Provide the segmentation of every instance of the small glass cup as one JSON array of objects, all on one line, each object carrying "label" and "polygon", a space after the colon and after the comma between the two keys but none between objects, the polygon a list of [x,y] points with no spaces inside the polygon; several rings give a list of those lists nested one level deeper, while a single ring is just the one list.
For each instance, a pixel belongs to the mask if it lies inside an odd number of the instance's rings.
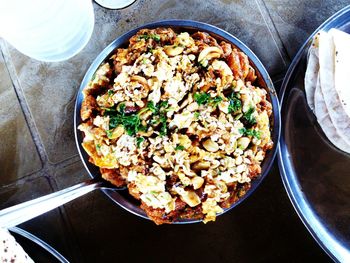
[{"label": "small glass cup", "polygon": [[129,6],[135,2],[137,0],[95,0],[95,2],[101,6],[106,8],[109,9],[122,9]]},{"label": "small glass cup", "polygon": [[72,57],[81,51],[88,42],[92,34],[94,26],[94,14],[91,0],[56,0],[52,1],[44,0],[13,0],[9,1],[3,1],[0,11],[0,35],[19,51],[24,54],[35,59],[43,61],[52,62],[66,60]]}]

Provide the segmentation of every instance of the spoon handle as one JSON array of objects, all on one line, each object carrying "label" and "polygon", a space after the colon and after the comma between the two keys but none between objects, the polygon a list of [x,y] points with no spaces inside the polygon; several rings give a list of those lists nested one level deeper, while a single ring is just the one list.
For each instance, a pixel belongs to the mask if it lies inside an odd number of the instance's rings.
[{"label": "spoon handle", "polygon": [[92,179],[87,181],[53,193],[7,208],[0,210],[0,227],[7,228],[13,227],[45,213],[51,210],[69,202],[98,188],[102,185],[103,182],[96,180]]}]

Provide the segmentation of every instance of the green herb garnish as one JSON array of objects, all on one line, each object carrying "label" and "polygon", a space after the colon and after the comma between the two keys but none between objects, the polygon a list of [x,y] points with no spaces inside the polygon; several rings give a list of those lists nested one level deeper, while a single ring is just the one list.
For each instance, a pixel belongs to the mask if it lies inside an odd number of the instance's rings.
[{"label": "green herb garnish", "polygon": [[102,145],[98,144],[96,146],[96,150],[100,150],[101,146]]},{"label": "green herb garnish", "polygon": [[159,37],[161,36],[154,34],[156,35],[151,35],[151,38],[158,42],[159,42],[161,38]]},{"label": "green herb garnish", "polygon": [[106,130],[107,137],[110,138],[112,137],[113,131],[114,130],[109,129],[111,130]]},{"label": "green herb garnish", "polygon": [[154,113],[157,113],[159,111],[158,107],[155,106],[157,105],[154,105],[153,101],[149,101],[147,104],[147,108],[151,110],[153,114]]},{"label": "green herb garnish", "polygon": [[250,129],[249,129],[246,131],[246,135],[249,136],[256,137],[258,139],[262,138],[261,137],[261,132],[256,130]]},{"label": "green herb garnish", "polygon": [[101,107],[101,109],[105,110],[105,114],[104,113],[105,116],[109,114],[107,113],[106,112],[114,112],[118,111],[114,108],[113,107],[109,108],[105,107]]},{"label": "green herb garnish", "polygon": [[200,105],[208,103],[210,98],[210,94],[206,93],[202,92],[204,93],[195,93],[194,96],[194,100]]},{"label": "green herb garnish", "polygon": [[167,108],[169,104],[168,101],[161,101],[159,104],[159,108]]},{"label": "green herb garnish", "polygon": [[160,133],[160,135],[165,136],[167,133],[167,124],[166,126],[167,122],[166,124],[167,119],[165,115],[163,115],[165,114],[161,115],[159,119],[161,124]]},{"label": "green herb garnish", "polygon": [[141,148],[140,147],[142,143],[145,139],[142,137],[138,137],[136,138],[137,148]]},{"label": "green herb garnish", "polygon": [[151,121],[152,124],[156,124],[160,123],[161,124],[160,129],[160,135],[164,136],[165,135],[167,134],[167,122],[166,113],[168,109],[168,101],[162,101],[156,105],[151,101],[147,103],[147,108],[152,111],[153,115],[153,117]]},{"label": "green herb garnish", "polygon": [[241,110],[242,106],[241,100],[239,99],[235,93],[234,94],[233,92],[229,98],[229,102],[228,111],[229,113],[233,113],[237,112]]},{"label": "green herb garnish", "polygon": [[126,106],[125,103],[121,103],[119,106],[119,112],[123,114],[124,116]]},{"label": "green herb garnish", "polygon": [[252,125],[256,123],[256,120],[254,116],[253,115],[254,111],[255,113],[255,109],[254,107],[250,107],[247,112],[246,111],[243,115],[243,119],[245,119],[248,123]]},{"label": "green herb garnish", "polygon": [[114,93],[114,91],[113,90],[109,90],[107,91],[108,95],[108,96],[112,96]]},{"label": "green herb garnish", "polygon": [[243,128],[239,129],[239,132],[245,136],[249,136],[254,137],[258,139],[262,138],[261,137],[261,132],[257,130],[251,129],[250,129]]},{"label": "green herb garnish", "polygon": [[212,98],[208,93],[203,92],[201,93],[195,93],[194,96],[194,100],[200,105],[209,103],[210,104],[214,107],[216,107],[223,99],[222,97],[218,96]]},{"label": "green herb garnish", "polygon": [[152,34],[148,35],[147,34],[143,35],[140,35],[138,36],[139,40],[143,39],[147,40],[149,39],[153,39],[158,42],[160,41],[160,36],[156,34]]},{"label": "green herb garnish", "polygon": [[149,109],[153,113],[153,117],[151,120],[151,124],[156,124],[161,123],[160,132],[161,135],[165,135],[167,132],[167,126],[166,110],[168,106],[168,101],[162,101],[156,105],[151,101],[147,103],[146,107],[142,109],[136,113],[125,113],[125,109],[126,107],[125,103],[120,103],[117,109],[109,108],[105,108],[105,115],[110,117],[109,123],[109,127],[110,131],[106,131],[108,137],[111,137],[112,132],[111,130],[121,125],[123,126],[128,135],[132,136],[136,135],[140,131],[147,131],[148,127],[142,124],[140,117],[141,114]]},{"label": "green herb garnish", "polygon": [[185,148],[185,147],[179,144],[175,147],[175,150],[184,150]]},{"label": "green herb garnish", "polygon": [[200,115],[200,113],[199,112],[195,112],[194,115],[195,118],[198,119]]},{"label": "green herb garnish", "polygon": [[211,103],[213,107],[217,107],[217,106],[223,99],[222,97],[218,96],[210,99],[210,105]]},{"label": "green herb garnish", "polygon": [[158,114],[161,110],[162,109],[166,109],[168,106],[168,101],[161,101],[159,104],[155,105],[154,105],[153,101],[149,101],[147,104],[147,108],[151,110],[153,112],[151,113]]},{"label": "green herb garnish", "polygon": [[[126,107],[124,103],[121,103],[119,107],[119,112],[106,112],[106,114],[110,116],[109,127],[111,129],[113,129],[120,125],[122,125],[126,131],[130,136],[134,135],[139,131],[143,131],[147,130],[147,127],[146,127],[141,124],[141,121],[138,113],[129,114],[129,115],[125,114],[125,107]],[[107,136],[109,137],[108,134],[107,132]]]}]

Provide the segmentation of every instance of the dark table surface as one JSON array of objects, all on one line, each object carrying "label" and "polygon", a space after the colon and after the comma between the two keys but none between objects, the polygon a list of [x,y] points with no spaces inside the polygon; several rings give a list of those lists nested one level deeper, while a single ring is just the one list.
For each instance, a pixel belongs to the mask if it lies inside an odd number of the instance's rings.
[{"label": "dark table surface", "polygon": [[[327,1],[289,1],[285,0],[267,1],[260,0],[242,1],[219,0],[207,1],[194,0],[184,1],[137,0],[132,6],[118,11],[108,10],[94,4],[96,22],[93,36],[84,50],[68,61],[56,63],[39,62],[21,54],[0,38],[1,55],[0,62],[0,203],[3,208],[56,191],[88,179],[76,149],[73,132],[73,110],[77,89],[89,65],[104,47],[121,34],[142,24],[163,19],[191,19],[213,24],[233,34],[247,44],[263,62],[278,89],[292,59],[307,37],[328,17],[348,4],[347,0]],[[289,200],[281,180],[276,162],[269,174],[253,195],[233,210],[218,218],[216,223],[184,225],[169,225],[157,226],[152,222],[136,217],[114,204],[102,192],[96,191],[28,222],[20,226],[52,245],[72,262],[134,262],[140,260],[148,262],[293,262],[327,262],[331,259],[325,254],[300,221]]]}]

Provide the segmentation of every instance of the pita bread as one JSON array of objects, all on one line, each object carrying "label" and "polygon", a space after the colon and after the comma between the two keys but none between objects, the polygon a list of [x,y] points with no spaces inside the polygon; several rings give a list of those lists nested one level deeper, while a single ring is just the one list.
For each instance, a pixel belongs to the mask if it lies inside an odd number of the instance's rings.
[{"label": "pita bread", "polygon": [[320,81],[320,86],[323,96],[328,112],[330,118],[337,132],[342,139],[350,146],[350,117],[346,113],[344,109],[338,94],[335,88],[335,47],[332,35],[325,32],[320,32],[319,41],[319,63],[320,67],[319,71]]},{"label": "pita bread", "polygon": [[350,117],[350,86],[348,78],[350,77],[350,34],[341,31],[336,29],[331,29],[328,33],[332,35],[335,48],[335,75],[334,79],[335,83],[335,88],[339,96],[340,102],[344,109],[348,117]]},{"label": "pita bread", "polygon": [[314,104],[315,106],[314,111],[317,118],[317,120],[326,136],[335,146],[344,151],[350,153],[350,145],[347,144],[338,134],[329,116],[328,112],[323,96],[322,91],[320,87],[319,75],[317,75],[317,81],[315,87],[316,85],[314,96]]},{"label": "pita bread", "polygon": [[307,59],[307,69],[305,75],[304,84],[307,101],[310,108],[311,108],[313,112],[315,108],[314,100],[315,101],[314,95],[315,96],[316,85],[319,69],[318,47],[318,35],[316,35],[309,49]]},{"label": "pita bread", "polygon": [[14,237],[5,229],[0,228],[0,261],[3,262],[12,262],[17,263],[15,262],[23,263],[28,262],[32,263],[34,262],[27,254],[23,249],[16,241]]}]

